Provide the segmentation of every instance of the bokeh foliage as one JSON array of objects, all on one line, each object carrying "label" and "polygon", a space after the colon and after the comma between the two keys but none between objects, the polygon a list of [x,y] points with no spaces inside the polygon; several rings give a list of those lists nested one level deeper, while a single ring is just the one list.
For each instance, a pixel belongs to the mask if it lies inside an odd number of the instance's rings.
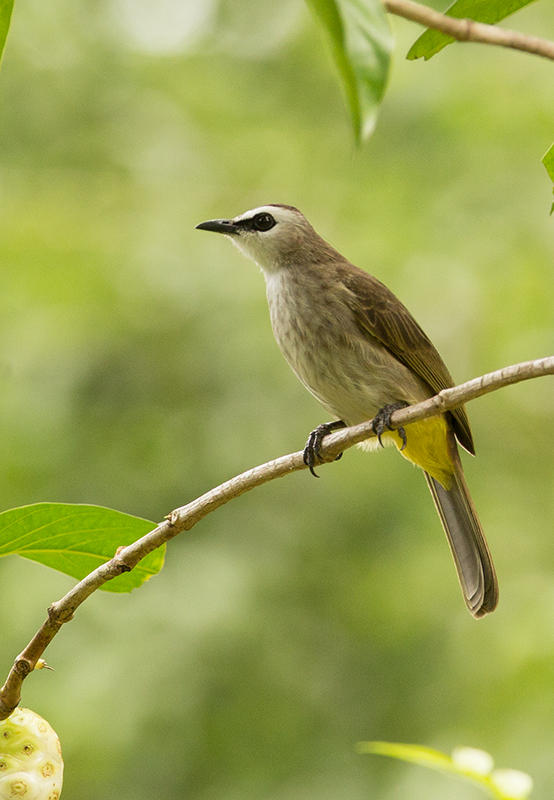
[{"label": "bokeh foliage", "polygon": [[[194,223],[268,202],[295,203],[343,253],[387,282],[412,309],[459,380],[551,351],[553,244],[544,171],[537,156],[551,143],[551,65],[541,59],[482,46],[456,45],[428,65],[396,58],[377,130],[364,149],[354,150],[333,66],[314,23],[300,2],[102,0],[17,5],[0,78],[0,249],[1,498],[3,508],[45,500],[96,503],[154,519],[248,466],[301,447],[309,429],[326,417],[290,374],[271,337],[260,274],[224,241],[195,233]],[[445,750],[462,743],[486,748],[497,761],[532,773],[538,797],[552,796],[552,724],[547,702],[553,681],[551,621],[554,598],[549,561],[553,520],[551,386],[546,379],[516,386],[475,401],[469,408],[479,457],[465,460],[467,477],[497,562],[502,602],[493,616],[477,623],[465,611],[447,548],[421,476],[390,451],[370,456],[350,451],[340,463],[321,468],[321,480],[299,474],[242,497],[169,545],[165,571],[129,597],[92,596],[45,654],[57,672],[32,676],[24,686],[24,703],[49,719],[64,742],[67,797],[141,800],[155,796],[194,800],[443,797],[438,776],[363,759],[353,749],[361,738],[419,741]],[[3,559],[2,666],[4,673],[42,620],[45,607],[71,586],[70,580],[30,562]],[[518,13],[518,28],[545,35],[554,28],[553,8],[539,2]],[[402,54],[413,40],[416,26],[392,20]],[[453,786],[448,800],[473,797],[466,786]]]}]

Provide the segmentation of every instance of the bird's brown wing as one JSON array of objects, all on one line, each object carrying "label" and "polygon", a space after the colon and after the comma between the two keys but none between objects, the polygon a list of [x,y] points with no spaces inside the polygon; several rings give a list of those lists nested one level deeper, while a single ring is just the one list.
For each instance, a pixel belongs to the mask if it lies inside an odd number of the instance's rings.
[{"label": "bird's brown wing", "polygon": [[[344,268],[338,265],[338,274],[344,286],[348,289],[347,298],[351,296],[351,306],[357,322],[363,332],[377,338],[396,358],[428,384],[432,395],[455,384],[452,377],[438,352],[430,340],[406,308],[387,287],[371,275],[349,264]],[[464,408],[459,407],[449,412],[457,439],[466,450],[474,454],[474,446],[468,418]]]}]

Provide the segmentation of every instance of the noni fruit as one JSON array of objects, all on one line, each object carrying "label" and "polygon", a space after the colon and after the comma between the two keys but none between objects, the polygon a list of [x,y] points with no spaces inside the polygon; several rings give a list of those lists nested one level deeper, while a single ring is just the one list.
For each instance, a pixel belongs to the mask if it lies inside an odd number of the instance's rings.
[{"label": "noni fruit", "polygon": [[57,735],[48,722],[31,710],[18,707],[8,718],[0,722],[0,800],[58,800],[61,792],[63,773],[63,762],[60,743]]}]

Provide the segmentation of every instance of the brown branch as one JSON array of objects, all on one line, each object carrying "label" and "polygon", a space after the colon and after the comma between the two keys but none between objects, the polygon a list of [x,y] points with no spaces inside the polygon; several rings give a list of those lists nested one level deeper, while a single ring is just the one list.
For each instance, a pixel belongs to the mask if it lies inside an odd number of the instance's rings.
[{"label": "brown branch", "polygon": [[[130,545],[120,549],[112,559],[96,569],[79,582],[62,598],[50,606],[47,618],[30,642],[17,657],[0,692],[0,719],[6,718],[20,702],[22,681],[35,669],[46,648],[63,625],[71,619],[76,609],[97,589],[123,572],[133,569],[142,558],[183,531],[189,530],[206,515],[238,496],[266,482],[306,468],[302,458],[303,452],[299,451],[260,465],[234,477],[187,504],[173,511],[154,529]],[[421,403],[394,412],[391,418],[392,427],[396,428],[446,411],[485,394],[510,384],[554,373],[554,356],[507,367],[445,390]],[[333,461],[338,453],[374,435],[371,421],[341,430],[326,437],[322,447],[322,455],[325,462]]]},{"label": "brown branch", "polygon": [[467,19],[453,17],[440,13],[429,7],[409,0],[383,0],[385,8],[388,12],[418,23],[426,27],[438,30],[451,36],[458,41],[481,43],[506,47],[523,51],[554,60],[554,42],[530,35]]}]

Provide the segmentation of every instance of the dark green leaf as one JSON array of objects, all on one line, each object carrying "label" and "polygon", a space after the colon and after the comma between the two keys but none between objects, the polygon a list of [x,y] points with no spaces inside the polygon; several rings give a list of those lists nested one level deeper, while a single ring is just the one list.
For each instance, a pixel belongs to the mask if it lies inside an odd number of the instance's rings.
[{"label": "dark green leaf", "polygon": [[[456,0],[444,13],[449,16],[459,18],[467,18],[484,23],[495,24],[535,0]],[[422,57],[427,60],[437,53],[447,45],[455,41],[453,37],[433,29],[428,29],[414,42],[407,55],[407,59],[416,59]]]},{"label": "dark green leaf", "polygon": [[380,0],[307,0],[308,4],[323,27],[330,41],[332,52],[340,75],[350,112],[357,141],[370,135],[374,128],[379,104],[384,94],[388,77],[392,39],[385,12]]},{"label": "dark green leaf", "polygon": [[14,0],[0,0],[0,61],[1,59],[9,29]]},{"label": "dark green leaf", "polygon": [[[547,151],[543,157],[542,162],[544,165],[551,180],[554,184],[554,142]],[[554,213],[554,201],[551,207],[550,214]],[[553,187],[553,194],[554,192],[554,186]]]},{"label": "dark green leaf", "polygon": [[[156,523],[100,506],[56,503],[38,503],[8,510],[0,514],[0,556],[16,554],[53,568],[78,579],[82,578],[113,556],[119,546],[130,544],[154,528]],[[123,574],[105,584],[102,588],[113,592],[127,592],[139,586],[162,569],[165,548],[159,548],[141,561],[132,571]]]}]

